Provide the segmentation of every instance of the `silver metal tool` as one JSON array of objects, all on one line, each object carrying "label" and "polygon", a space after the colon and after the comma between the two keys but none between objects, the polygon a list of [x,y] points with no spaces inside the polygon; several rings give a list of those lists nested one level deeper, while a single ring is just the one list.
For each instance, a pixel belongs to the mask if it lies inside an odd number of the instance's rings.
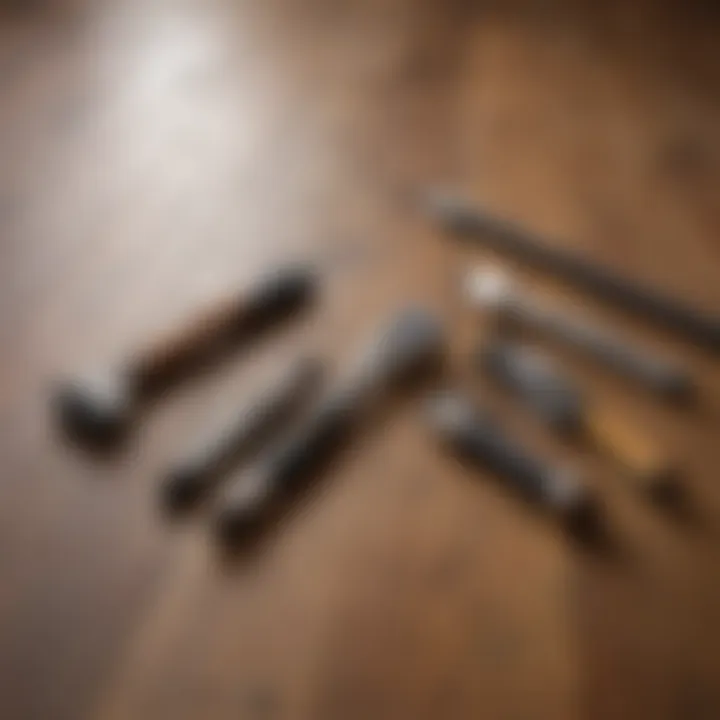
[{"label": "silver metal tool", "polygon": [[694,387],[689,371],[673,360],[654,354],[651,350],[620,336],[612,330],[578,313],[568,311],[541,300],[525,291],[506,273],[496,267],[486,267],[472,271],[466,278],[465,291],[472,303],[495,313],[503,324],[530,329],[580,351],[617,374],[641,385],[658,395],[671,400],[685,399],[692,395]]},{"label": "silver metal tool", "polygon": [[271,508],[284,495],[290,493],[307,481],[348,438],[382,395],[423,371],[439,365],[445,351],[445,337],[443,325],[433,314],[418,308],[409,308],[392,318],[389,323],[370,339],[368,345],[347,377],[330,390],[290,434],[271,446],[247,472],[241,473],[223,494],[218,505],[216,528],[221,539],[231,544],[261,529]]},{"label": "silver metal tool", "polygon": [[457,236],[504,253],[555,276],[604,301],[615,305],[713,352],[720,352],[720,316],[698,310],[656,289],[625,277],[611,269],[595,262],[580,253],[558,248],[512,222],[499,218],[455,195],[442,192],[431,192],[426,199],[426,207],[436,220]]}]

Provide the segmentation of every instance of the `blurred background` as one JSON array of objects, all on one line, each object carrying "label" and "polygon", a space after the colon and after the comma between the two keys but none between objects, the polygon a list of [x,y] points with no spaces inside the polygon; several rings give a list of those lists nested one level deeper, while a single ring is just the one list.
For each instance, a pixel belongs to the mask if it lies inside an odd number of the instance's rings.
[{"label": "blurred background", "polygon": [[[430,185],[451,184],[504,216],[707,309],[720,309],[720,5],[708,0],[5,0],[0,5],[0,349],[0,716],[8,720],[100,718],[271,718],[706,719],[720,717],[720,488],[717,483],[720,375],[713,359],[601,307],[587,310],[692,364],[707,398],[700,410],[677,414],[584,365],[573,369],[589,389],[635,415],[682,464],[694,510],[692,522],[668,518],[637,499],[603,462],[589,462],[588,480],[603,498],[620,552],[610,559],[579,550],[560,532],[478,473],[474,477],[437,451],[412,399],[394,406],[335,469],[321,497],[284,523],[273,542],[244,563],[219,564],[202,520],[168,523],[158,511],[156,479],[192,436],[299,352],[318,352],[341,370],[359,341],[393,309],[412,300],[434,307],[449,325],[453,369],[467,376],[467,353],[484,324],[460,301],[457,274],[491,255],[447,240],[412,200]],[[290,259],[312,259],[327,271],[322,300],[312,313],[153,408],[133,449],[109,463],[85,459],[60,443],[47,415],[48,392],[56,378],[110,361],[208,299],[243,286],[268,266]],[[557,443],[478,380],[475,388],[532,444],[580,463],[588,458]],[[562,292],[554,283],[510,264],[538,292]]]}]

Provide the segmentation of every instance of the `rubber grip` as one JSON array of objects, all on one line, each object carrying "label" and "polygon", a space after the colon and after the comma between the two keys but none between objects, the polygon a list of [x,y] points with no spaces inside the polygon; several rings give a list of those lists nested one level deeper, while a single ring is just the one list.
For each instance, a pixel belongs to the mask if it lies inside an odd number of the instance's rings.
[{"label": "rubber grip", "polygon": [[493,379],[516,395],[536,414],[544,421],[560,432],[570,434],[580,432],[583,420],[583,400],[578,390],[560,371],[550,358],[534,348],[523,344],[506,341],[495,341],[485,347],[480,347],[477,354],[480,365]]},{"label": "rubber grip", "polygon": [[252,451],[316,389],[322,376],[322,364],[316,359],[304,358],[295,362],[267,389],[241,409],[237,416],[199,445],[196,449],[178,462],[167,474],[163,487],[166,502],[172,506],[187,504],[198,499],[215,485],[220,476],[228,471],[248,453]]},{"label": "rubber grip", "polygon": [[570,477],[565,470],[553,466],[533,455],[518,442],[511,438],[486,414],[465,398],[455,393],[444,393],[429,400],[428,410],[431,426],[450,447],[460,456],[490,470],[500,476],[528,500],[561,512],[574,512],[583,494],[583,487]]},{"label": "rubber grip", "polygon": [[350,380],[342,384],[319,403],[302,425],[268,451],[250,473],[251,492],[241,475],[227,494],[218,517],[221,534],[231,537],[243,532],[246,527],[256,524],[277,495],[293,490],[317,470],[348,437],[364,411],[380,392],[401,381],[441,355],[444,341],[441,324],[434,316],[423,310],[412,308],[401,313],[371,340]]}]

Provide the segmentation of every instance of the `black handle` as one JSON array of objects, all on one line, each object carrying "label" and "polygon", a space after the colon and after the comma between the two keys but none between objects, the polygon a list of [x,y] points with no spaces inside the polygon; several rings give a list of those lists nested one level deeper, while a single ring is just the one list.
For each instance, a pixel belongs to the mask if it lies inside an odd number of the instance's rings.
[{"label": "black handle", "polygon": [[205,309],[201,313],[163,337],[155,340],[146,348],[140,351],[125,364],[124,371],[133,387],[141,394],[163,388],[187,371],[209,359],[213,359],[230,345],[254,336],[258,332],[287,317],[304,306],[313,298],[318,286],[318,276],[311,267],[298,265],[284,267],[263,275],[249,287]]},{"label": "black handle", "polygon": [[530,453],[518,442],[511,438],[485,413],[464,397],[455,393],[448,392],[429,399],[428,410],[431,426],[457,454],[501,476],[528,500],[543,505],[565,517],[575,520],[587,512],[589,500],[584,487],[564,468],[554,467]]},{"label": "black handle", "polygon": [[284,267],[266,275],[247,291],[244,302],[244,308],[240,308],[238,320],[244,326],[250,329],[263,326],[295,310],[311,300],[319,287],[319,277],[315,269],[306,265]]},{"label": "black handle", "polygon": [[251,452],[317,388],[322,376],[322,364],[316,359],[304,358],[293,363],[273,385],[247,404],[229,424],[213,434],[192,452],[178,462],[167,474],[162,487],[164,500],[172,507],[185,506],[197,500],[214,486],[219,478],[247,454]]},{"label": "black handle", "polygon": [[216,518],[217,530],[223,540],[230,543],[260,527],[280,496],[293,491],[328,459],[348,435],[353,423],[354,414],[351,406],[335,399],[323,403],[299,429],[268,452],[247,474],[243,474],[232,486],[224,498]]},{"label": "black handle", "polygon": [[536,414],[544,421],[560,432],[571,434],[579,431],[583,423],[583,401],[577,389],[560,371],[550,358],[536,349],[523,344],[496,340],[478,349],[477,356],[480,365],[493,379],[516,395]]}]

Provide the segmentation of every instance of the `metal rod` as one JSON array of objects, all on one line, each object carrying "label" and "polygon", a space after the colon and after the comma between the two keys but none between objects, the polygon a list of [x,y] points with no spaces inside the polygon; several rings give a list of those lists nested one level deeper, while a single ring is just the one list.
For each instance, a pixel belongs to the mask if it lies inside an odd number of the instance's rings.
[{"label": "metal rod", "polygon": [[600,325],[578,313],[572,313],[542,301],[514,283],[510,276],[495,268],[482,268],[471,273],[467,279],[466,291],[471,301],[477,305],[495,312],[503,327],[507,326],[528,328],[585,354],[615,373],[643,386],[661,397],[672,400],[682,400],[691,396],[695,388],[689,371],[678,363],[653,353],[648,349],[621,337],[611,329]]},{"label": "metal rod", "polygon": [[552,247],[536,236],[515,224],[496,217],[453,195],[435,194],[429,200],[430,211],[444,226],[456,233],[494,250],[504,252],[556,276],[597,297],[654,323],[714,352],[720,352],[720,317],[688,307],[681,301],[622,276],[611,269],[602,266],[578,253]]}]

